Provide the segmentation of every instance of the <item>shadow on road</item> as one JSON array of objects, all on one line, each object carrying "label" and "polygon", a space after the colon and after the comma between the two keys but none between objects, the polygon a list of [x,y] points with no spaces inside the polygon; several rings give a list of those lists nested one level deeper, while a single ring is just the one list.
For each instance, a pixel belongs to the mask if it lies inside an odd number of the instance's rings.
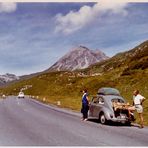
[{"label": "shadow on road", "polygon": [[[140,126],[134,123],[129,124],[131,125],[127,124],[124,124],[116,122],[110,122],[112,121],[109,122],[105,125],[109,126],[122,127],[138,127]],[[101,124],[98,119],[88,119],[89,122],[93,122],[99,124]]]}]

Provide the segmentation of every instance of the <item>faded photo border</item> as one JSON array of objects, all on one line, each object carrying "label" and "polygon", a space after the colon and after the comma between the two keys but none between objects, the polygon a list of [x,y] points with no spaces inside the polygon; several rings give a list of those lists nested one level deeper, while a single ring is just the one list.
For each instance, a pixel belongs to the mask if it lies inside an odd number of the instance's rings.
[{"label": "faded photo border", "polygon": [[[100,1],[98,0],[0,0],[0,4],[1,2],[4,3],[2,2],[7,3],[26,3],[33,2],[38,3],[36,2],[45,3],[43,2],[48,3],[50,3],[55,2],[53,3],[58,2],[56,3],[72,2],[77,3],[82,2],[86,3],[84,2],[96,2],[96,3]],[[148,0],[111,0],[111,1],[119,3],[122,2],[137,3],[148,3]],[[53,146],[50,148],[55,148]],[[84,148],[85,147],[81,147],[80,148]],[[56,147],[58,148],[57,145]],[[133,148],[135,147],[130,147]],[[136,147],[139,148],[141,147]],[[105,1],[107,0],[103,0]],[[78,145],[78,148],[79,148],[79,147]],[[98,147],[100,147],[99,145]],[[72,146],[71,148],[73,148]],[[95,148],[94,146],[93,148]],[[105,148],[104,146],[103,148]]]},{"label": "faded photo border", "polygon": [[[0,0],[0,2],[99,2],[99,0]],[[117,2],[134,2],[132,3],[137,2],[135,3],[140,2],[138,3],[144,2],[148,2],[148,0],[112,0],[110,1]],[[103,0],[105,1],[107,0]]]}]

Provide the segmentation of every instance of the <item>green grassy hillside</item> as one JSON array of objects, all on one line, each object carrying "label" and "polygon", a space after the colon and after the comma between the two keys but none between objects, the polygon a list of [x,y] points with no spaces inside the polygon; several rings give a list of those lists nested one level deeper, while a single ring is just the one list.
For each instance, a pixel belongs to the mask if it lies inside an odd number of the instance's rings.
[{"label": "green grassy hillside", "polygon": [[[49,103],[57,105],[57,101],[61,101],[61,107],[70,108],[74,110],[80,110],[81,106],[81,97],[82,95],[80,91],[85,88],[87,88],[89,92],[89,98],[97,93],[98,89],[101,87],[113,87],[119,89],[122,95],[128,102],[132,103],[132,93],[134,89],[139,89],[142,95],[144,95],[147,99],[144,103],[144,112],[145,124],[148,124],[148,81],[148,40],[130,51],[118,54],[110,59],[94,65],[86,69],[73,72],[68,72],[64,71],[60,72],[50,72],[39,75],[27,80],[23,80],[14,84],[12,84],[6,87],[0,88],[0,93],[10,95],[17,95],[21,88],[28,88],[24,90],[25,94],[35,96],[37,99],[46,103]],[[139,122],[138,118],[136,122]]]}]

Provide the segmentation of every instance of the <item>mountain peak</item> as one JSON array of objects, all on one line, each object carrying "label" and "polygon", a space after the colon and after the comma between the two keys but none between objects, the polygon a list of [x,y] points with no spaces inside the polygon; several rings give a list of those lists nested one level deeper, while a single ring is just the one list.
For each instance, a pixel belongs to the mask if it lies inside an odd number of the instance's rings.
[{"label": "mountain peak", "polygon": [[89,50],[87,47],[80,45],[76,47],[71,49],[69,52],[76,51],[82,51]]},{"label": "mountain peak", "polygon": [[95,51],[91,50],[88,48],[84,46],[81,45],[77,47],[72,49],[53,65],[48,69],[51,71],[61,71],[65,70],[72,71],[78,69],[82,69],[86,68],[91,65],[106,59],[108,58],[103,52],[99,50]]},{"label": "mountain peak", "polygon": [[3,75],[0,75],[0,85],[7,83],[12,81],[19,80],[19,77],[13,74],[7,73]]},{"label": "mountain peak", "polygon": [[78,46],[82,49],[90,50],[86,47],[81,45]]}]

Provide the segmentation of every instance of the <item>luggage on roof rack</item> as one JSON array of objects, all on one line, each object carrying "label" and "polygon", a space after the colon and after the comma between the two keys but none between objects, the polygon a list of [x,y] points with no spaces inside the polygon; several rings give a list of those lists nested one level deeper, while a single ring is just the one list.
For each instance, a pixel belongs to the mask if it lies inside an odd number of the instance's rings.
[{"label": "luggage on roof rack", "polygon": [[99,89],[97,94],[100,95],[116,95],[120,96],[120,92],[116,89],[114,88],[104,87]]}]

